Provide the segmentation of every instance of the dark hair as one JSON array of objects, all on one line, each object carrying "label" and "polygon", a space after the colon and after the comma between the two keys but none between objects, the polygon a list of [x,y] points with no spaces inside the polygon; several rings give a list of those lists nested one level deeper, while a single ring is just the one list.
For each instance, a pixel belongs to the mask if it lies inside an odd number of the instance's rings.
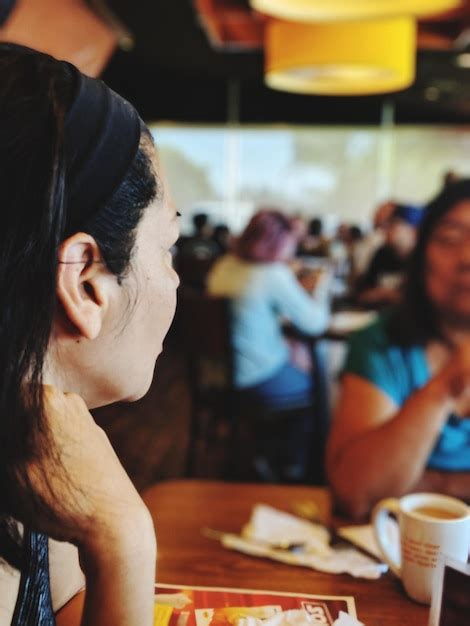
[{"label": "dark hair", "polygon": [[[0,428],[0,555],[15,566],[19,566],[19,555],[11,517],[17,517],[29,523],[38,512],[44,512],[44,505],[35,495],[26,472],[26,463],[42,454],[49,454],[58,462],[51,448],[44,414],[42,385],[43,367],[56,309],[55,289],[58,247],[67,233],[67,188],[69,183],[64,156],[64,120],[73,96],[73,80],[70,68],[46,55],[16,45],[2,44],[0,48],[0,187],[2,191],[2,226],[0,233]],[[157,195],[158,185],[147,148],[151,141],[148,132],[143,132],[138,152],[121,185],[102,209],[79,228],[96,238],[108,269],[121,281],[129,268],[137,225],[145,208]]]},{"label": "dark hair", "polygon": [[321,219],[319,218],[313,218],[309,223],[308,229],[309,235],[314,236],[319,236],[322,234],[323,230],[323,224]]},{"label": "dark hair", "polygon": [[424,344],[431,339],[439,337],[440,333],[434,307],[427,293],[425,282],[426,262],[426,251],[431,237],[442,218],[461,201],[470,201],[470,179],[463,179],[457,182],[445,186],[437,196],[424,208],[424,217],[419,229],[417,243],[409,259],[407,276],[405,286],[403,303],[390,318],[390,329],[393,339],[403,345]]},{"label": "dark hair", "polygon": [[291,240],[296,240],[293,221],[278,210],[268,209],[264,209],[259,211],[254,215],[237,241],[235,245],[235,252],[242,259],[253,262],[270,262],[278,260],[287,243]]},{"label": "dark hair", "polygon": [[198,233],[209,223],[209,219],[207,214],[205,213],[198,213],[194,215],[193,215],[192,219],[196,232]]},{"label": "dark hair", "polygon": [[351,240],[356,242],[362,240],[364,236],[362,230],[359,226],[355,225],[351,225],[349,229],[349,232]]},{"label": "dark hair", "polygon": [[225,224],[220,223],[222,224],[217,224],[214,228],[214,236],[223,235],[229,234],[230,232],[229,227]]}]

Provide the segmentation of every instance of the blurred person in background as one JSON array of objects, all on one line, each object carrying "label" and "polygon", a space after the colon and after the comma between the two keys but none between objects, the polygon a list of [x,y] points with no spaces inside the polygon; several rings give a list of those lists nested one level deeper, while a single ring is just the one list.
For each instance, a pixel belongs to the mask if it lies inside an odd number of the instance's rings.
[{"label": "blurred person in background", "polygon": [[350,228],[348,224],[344,223],[340,223],[337,228],[334,236],[329,245],[329,258],[331,259],[334,269],[335,275],[343,284],[345,287],[349,276],[351,267],[350,264],[350,246],[351,242],[350,237]]},{"label": "blurred person in background", "polygon": [[347,244],[350,270],[350,283],[352,284],[356,280],[358,275],[359,275],[358,266],[361,260],[363,243],[365,238],[364,234],[360,226],[352,224],[349,228],[349,236]]},{"label": "blurred person in background", "polygon": [[195,238],[207,239],[211,237],[213,230],[212,226],[210,222],[209,217],[206,213],[201,212],[193,215],[192,219],[194,231],[192,236]]},{"label": "blurred person in background", "polygon": [[401,290],[404,273],[406,269],[408,259],[415,246],[418,228],[424,212],[418,207],[397,204],[394,208],[386,226],[383,227],[385,234],[385,242],[375,253],[365,273],[358,278],[355,285],[358,302],[363,305],[374,307],[381,307],[397,303],[401,296]]},{"label": "blurred person in background", "polygon": [[365,235],[361,242],[357,247],[356,254],[356,264],[355,271],[358,276],[364,273],[369,265],[371,260],[375,253],[385,242],[385,232],[392,214],[396,206],[396,202],[392,200],[388,200],[377,207],[374,213],[372,226],[372,230]]},{"label": "blurred person in background", "polygon": [[[265,408],[275,411],[312,406],[312,375],[291,363],[289,345],[283,334],[282,323],[288,321],[304,333],[313,334],[323,333],[329,322],[329,309],[327,291],[323,286],[318,286],[313,296],[302,286],[288,264],[294,256],[298,241],[295,226],[290,219],[277,210],[266,209],[256,213],[234,245],[233,252],[224,256],[216,262],[208,277],[208,292],[215,296],[229,298],[231,302],[232,333],[236,387]],[[307,414],[306,423],[298,424],[298,431],[290,433],[293,455],[285,469],[285,475],[292,478],[301,477],[305,471],[308,438],[305,434],[305,429],[311,429],[312,416]],[[306,287],[310,290],[312,286],[307,278]]]},{"label": "blurred person in background", "polygon": [[201,291],[205,289],[206,282],[208,273],[213,264],[220,254],[220,246],[213,238],[213,228],[206,213],[196,213],[192,218],[194,229],[192,236],[181,238],[177,245],[174,264],[180,278],[182,286]]},{"label": "blurred person in background", "polygon": [[305,218],[302,214],[297,212],[290,217],[293,227],[294,231],[299,241],[300,240],[307,235],[308,230],[308,226],[307,222]]},{"label": "blurred person in background", "polygon": [[353,292],[358,273],[357,266],[360,261],[363,250],[364,235],[361,228],[357,225],[341,224],[337,231],[336,240],[330,247],[333,251],[337,245],[338,251],[336,252],[338,257],[337,264],[337,274],[343,278],[348,295]]},{"label": "blurred person in background", "polygon": [[364,516],[378,499],[390,496],[398,496],[411,491],[434,491],[448,494],[470,501],[470,180],[463,180],[447,186],[426,208],[416,247],[411,258],[403,302],[395,309],[381,314],[376,322],[352,336],[342,379],[342,388],[328,447],[327,468],[332,488],[341,509],[356,517]]},{"label": "blurred person in background", "polygon": [[230,242],[231,236],[230,230],[227,225],[223,224],[217,224],[214,228],[212,236],[212,241],[216,244],[218,251],[218,256],[222,255],[228,252],[230,246]]},{"label": "blurred person in background", "polygon": [[311,256],[328,257],[329,253],[329,240],[323,235],[323,221],[319,218],[313,218],[308,225],[307,232],[300,242],[298,253],[301,256]]},{"label": "blurred person in background", "polygon": [[445,187],[461,180],[461,176],[456,172],[453,170],[449,170],[447,171],[446,171],[443,177],[443,186]]},{"label": "blurred person in background", "polygon": [[214,258],[218,255],[219,249],[218,245],[213,239],[213,228],[206,213],[197,213],[192,217],[193,227],[193,234],[181,240],[179,247],[179,255],[189,258],[193,258],[199,260],[205,260]]}]

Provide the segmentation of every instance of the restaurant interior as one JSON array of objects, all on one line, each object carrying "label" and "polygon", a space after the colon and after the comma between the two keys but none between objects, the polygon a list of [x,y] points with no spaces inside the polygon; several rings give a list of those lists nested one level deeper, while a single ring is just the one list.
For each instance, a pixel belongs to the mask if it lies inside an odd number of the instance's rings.
[{"label": "restaurant interior", "polygon": [[[416,492],[443,494],[470,503],[470,2],[466,0],[185,0],[128,2],[121,0],[12,0],[0,3],[0,40],[18,43],[69,61],[89,76],[98,77],[135,106],[154,138],[166,198],[179,212],[180,238],[170,251],[179,280],[176,311],[147,394],[136,402],[119,402],[91,411],[155,519],[159,550],[157,574],[162,609],[169,594],[186,594],[196,606],[196,586],[265,590],[343,598],[346,616],[335,620],[339,605],[323,605],[324,624],[470,624],[470,569],[444,593],[419,590],[401,574],[412,547],[403,548],[399,567],[380,542],[379,553],[370,557],[372,534],[337,533],[339,527],[369,529],[373,509],[376,535],[384,532],[387,521],[377,501]],[[301,561],[308,530],[294,527],[297,520],[329,529],[335,542],[357,545],[357,555],[368,553],[372,566],[344,555],[311,564]],[[193,626],[303,626],[308,622],[275,621],[271,614],[216,618],[218,599],[199,601],[200,610],[215,606],[209,618],[197,618]],[[155,609],[155,625],[185,626],[183,603],[172,605],[174,622]],[[445,378],[454,395],[439,404],[436,388]],[[225,607],[240,606],[247,598],[225,598]],[[446,619],[446,601],[460,584],[462,598],[451,598]],[[268,596],[262,606],[282,603]]]}]

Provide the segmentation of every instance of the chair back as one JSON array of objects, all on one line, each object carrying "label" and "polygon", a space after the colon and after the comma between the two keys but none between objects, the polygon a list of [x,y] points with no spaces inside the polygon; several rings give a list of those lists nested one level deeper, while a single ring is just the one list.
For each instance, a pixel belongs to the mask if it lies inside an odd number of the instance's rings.
[{"label": "chair back", "polygon": [[178,307],[179,311],[179,327],[183,348],[188,356],[190,368],[190,383],[197,396],[212,391],[233,391],[233,353],[230,329],[230,305],[228,299],[210,296],[195,290],[183,289],[180,294]]},{"label": "chair back", "polygon": [[189,255],[179,254],[175,261],[175,268],[181,280],[181,284],[186,287],[203,291],[205,288],[207,277],[211,268],[216,260],[214,256],[200,258]]},{"label": "chair back", "polygon": [[180,293],[178,309],[178,327],[182,349],[187,357],[187,370],[192,399],[192,413],[187,464],[188,476],[215,477],[226,474],[227,456],[227,449],[231,440],[235,415],[235,401],[233,353],[230,329],[230,305],[227,299],[213,297],[201,292],[183,287]]}]

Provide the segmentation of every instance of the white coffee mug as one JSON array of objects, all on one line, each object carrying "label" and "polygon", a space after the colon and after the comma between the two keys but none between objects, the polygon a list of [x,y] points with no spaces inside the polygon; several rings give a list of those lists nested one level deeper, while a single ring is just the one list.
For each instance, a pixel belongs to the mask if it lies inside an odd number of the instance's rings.
[{"label": "white coffee mug", "polygon": [[[394,573],[401,578],[406,592],[413,599],[421,603],[430,604],[438,555],[443,553],[459,561],[467,562],[470,546],[470,508],[463,502],[452,497],[430,493],[420,493],[405,496],[400,499],[391,498],[380,501],[373,510],[372,521],[376,538],[384,559]],[[389,530],[389,513],[394,514],[398,520],[400,538],[398,543]]]}]

